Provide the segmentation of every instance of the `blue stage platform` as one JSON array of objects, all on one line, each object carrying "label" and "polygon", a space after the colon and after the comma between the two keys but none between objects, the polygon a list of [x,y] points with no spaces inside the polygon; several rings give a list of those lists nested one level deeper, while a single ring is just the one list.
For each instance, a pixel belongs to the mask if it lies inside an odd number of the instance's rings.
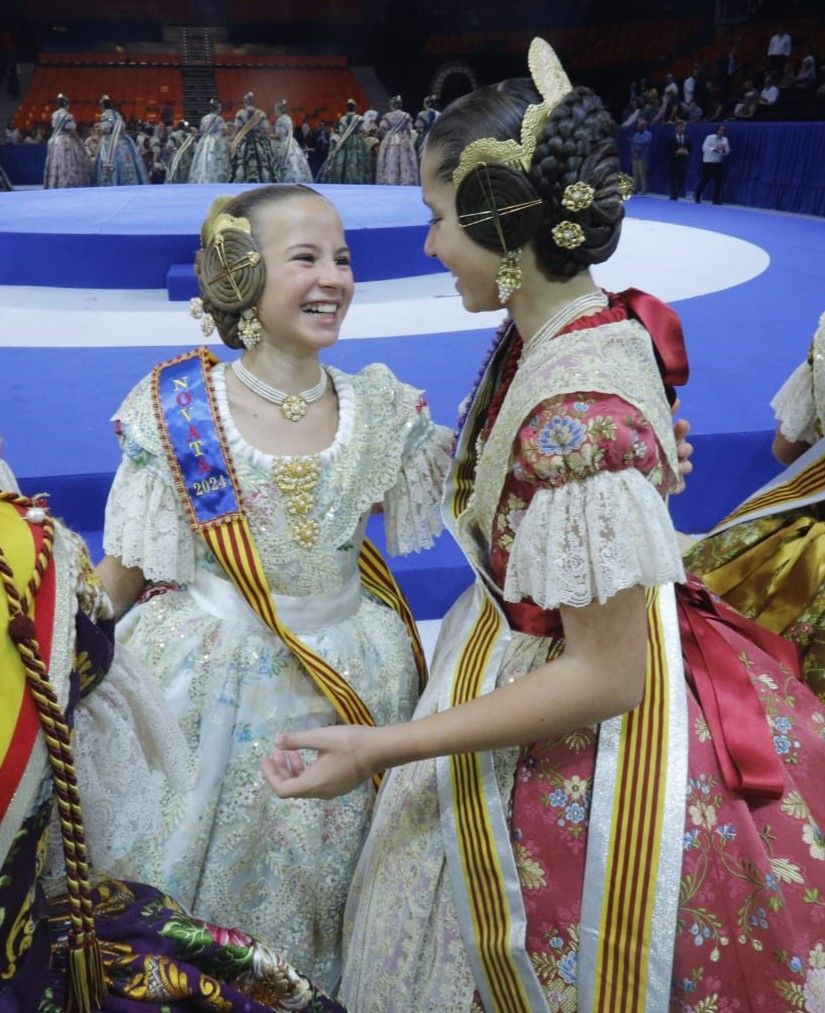
[{"label": "blue stage platform", "polygon": [[[0,285],[130,289],[167,288],[172,298],[187,299],[196,294],[192,265],[200,240],[200,226],[214,198],[250,189],[239,185],[172,185],[59,190],[21,191],[3,194],[0,221]],[[313,188],[335,200],[342,214],[357,278],[362,281],[407,277],[441,270],[422,250],[429,215],[415,187],[319,186]]]},{"label": "blue stage platform", "polygon": [[[804,356],[825,301],[825,223],[820,219],[636,197],[628,204],[629,224],[640,243],[629,248],[636,261],[625,264],[628,285],[653,261],[665,280],[670,272],[702,274],[703,264],[679,257],[677,245],[700,230],[706,243],[723,245],[733,237],[763,252],[760,268],[738,284],[721,277],[706,283],[702,292],[673,301],[683,320],[691,362],[691,382],[682,393],[683,411],[693,424],[695,470],[686,493],[670,501],[676,526],[685,531],[705,531],[777,470],[769,451],[774,422],[768,403],[781,381]],[[128,346],[98,326],[94,308],[82,317],[95,337],[81,342],[61,337],[65,319],[56,311],[44,334],[33,332],[23,312],[12,334],[0,313],[0,375],[3,381],[0,422],[8,457],[27,491],[51,490],[55,510],[85,535],[99,555],[103,505],[120,454],[108,419],[130,387],[158,361],[179,351],[167,342],[149,339]],[[193,246],[200,215],[213,196],[206,187],[144,188],[128,191],[31,192],[2,195],[0,207],[13,210],[14,222],[4,213],[0,221],[0,262],[5,270],[19,267],[5,246],[10,233],[28,248],[26,286],[45,282],[36,265],[54,281],[64,255],[55,256],[54,243],[68,237],[83,265],[64,264],[65,271],[97,271],[95,291],[106,289],[106,279],[150,270],[158,247]],[[426,389],[437,421],[454,425],[457,404],[469,388],[491,336],[489,327],[439,327],[433,322],[447,301],[441,294],[398,316],[391,301],[378,309],[386,315],[386,336],[350,336],[328,352],[327,360],[351,372],[372,361],[385,361],[403,380]],[[352,246],[364,239],[357,275],[384,284],[407,262],[406,274],[420,275],[436,267],[420,251],[426,213],[414,188],[328,187],[327,191],[342,211]],[[419,618],[438,618],[468,578],[457,551],[446,536],[433,551],[396,561],[395,567]],[[0,296],[31,307],[61,294],[40,284],[35,288],[0,288]],[[197,342],[197,329],[180,307],[180,330]],[[393,281],[399,299],[421,280]],[[164,306],[167,264],[156,282]],[[76,219],[96,220],[99,236]],[[380,518],[371,522],[372,533],[381,541]],[[169,211],[163,229],[158,226],[160,206]],[[374,298],[370,284],[355,298]],[[146,314],[146,328],[154,327],[152,314]]]}]

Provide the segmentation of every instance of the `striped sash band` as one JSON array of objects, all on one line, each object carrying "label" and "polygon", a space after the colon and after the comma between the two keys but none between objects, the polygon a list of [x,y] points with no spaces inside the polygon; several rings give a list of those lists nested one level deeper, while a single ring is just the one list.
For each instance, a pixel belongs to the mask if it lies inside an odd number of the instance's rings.
[{"label": "striped sash band", "polygon": [[419,693],[424,690],[427,680],[427,667],[424,651],[413,615],[406,598],[376,546],[370,540],[365,538],[359,556],[358,562],[362,586],[395,611],[403,621],[410,639],[411,647],[419,678]]},{"label": "striped sash band", "polygon": [[[202,536],[230,580],[259,618],[292,652],[344,723],[375,726],[374,718],[363,699],[329,663],[287,627],[278,616],[264,569],[241,505],[236,478],[219,421],[207,370],[217,361],[204,347],[184,354],[157,367],[153,374],[153,402],[159,429],[178,492],[193,530]],[[367,573],[366,586],[393,607],[397,607],[411,634],[416,628],[407,603],[376,548],[366,541],[359,564],[362,576]],[[421,680],[425,671],[423,652],[416,633],[412,644]],[[376,787],[381,783],[379,774],[373,779]]]},{"label": "striped sash band", "polygon": [[[520,970],[511,950],[512,919],[511,904],[486,798],[484,763],[489,761],[489,754],[464,754],[450,757],[450,764],[458,851],[463,871],[474,945],[485,981],[476,981],[485,999],[485,1008],[506,1013],[531,1013],[533,1007]],[[455,706],[480,696],[481,685],[502,627],[500,615],[485,594],[478,618],[460,653],[452,690],[451,705]]]},{"label": "striped sash band", "polygon": [[820,440],[796,461],[746,500],[712,530],[709,534],[717,534],[741,522],[754,520],[787,510],[802,508],[820,500],[825,492],[825,440]]},{"label": "striped sash band", "polygon": [[588,840],[580,934],[578,1010],[602,1013],[652,1013],[667,1008],[680,878],[685,783],[687,774],[686,707],[673,588],[649,589],[647,596],[648,636],[646,682],[643,702],[633,712],[601,723]]},{"label": "striped sash band", "polygon": [[233,138],[230,147],[231,154],[234,155],[241,143],[252,130],[259,125],[264,118],[264,114],[262,110],[256,109],[254,113],[249,119],[237,132]]}]

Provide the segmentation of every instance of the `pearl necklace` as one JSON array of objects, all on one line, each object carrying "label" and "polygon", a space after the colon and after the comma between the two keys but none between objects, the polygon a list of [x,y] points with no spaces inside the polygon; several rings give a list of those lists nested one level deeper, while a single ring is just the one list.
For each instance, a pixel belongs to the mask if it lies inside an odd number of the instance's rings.
[{"label": "pearl necklace", "polygon": [[241,383],[265,400],[279,406],[282,415],[287,421],[298,422],[306,416],[309,404],[320,399],[326,390],[328,382],[328,374],[321,366],[319,382],[312,388],[290,395],[265,383],[246,368],[238,358],[232,362],[231,367]]}]

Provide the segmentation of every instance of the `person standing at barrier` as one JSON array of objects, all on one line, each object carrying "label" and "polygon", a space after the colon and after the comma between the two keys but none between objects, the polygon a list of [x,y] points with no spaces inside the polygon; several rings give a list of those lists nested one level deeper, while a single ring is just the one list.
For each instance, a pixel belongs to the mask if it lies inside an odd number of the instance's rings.
[{"label": "person standing at barrier", "polygon": [[635,193],[643,195],[647,193],[647,179],[650,147],[652,140],[652,135],[643,119],[639,119],[634,132],[630,138],[632,173]]},{"label": "person standing at barrier", "polygon": [[713,204],[721,205],[724,182],[725,163],[730,153],[730,145],[727,137],[725,124],[719,124],[714,133],[709,135],[704,139],[702,147],[702,174],[694,195],[694,202],[700,203],[706,186],[710,182],[714,183]]},{"label": "person standing at barrier", "polygon": [[98,124],[100,139],[95,166],[95,184],[100,186],[148,184],[149,180],[146,169],[133,140],[126,132],[123,117],[114,107],[109,95],[103,95],[100,100],[101,115]]},{"label": "person standing at barrier", "polygon": [[423,680],[423,657],[408,607],[364,529],[374,504],[383,502],[387,545],[394,554],[428,548],[441,528],[439,503],[453,433],[434,424],[422,393],[400,382],[381,364],[351,375],[319,363],[318,354],[335,343],[354,291],[350,258],[339,216],[330,203],[308,187],[280,184],[216,201],[202,231],[203,245],[197,264],[204,322],[242,355],[230,364],[217,362],[204,348],[163,364],[133,390],[115,414],[123,455],[107,504],[101,576],[120,613],[132,607],[147,580],[164,582],[165,593],[149,593],[119,622],[117,635],[161,687],[169,708],[181,722],[196,763],[196,784],[180,806],[170,803],[150,847],[134,847],[130,827],[113,822],[104,845],[117,871],[164,885],[200,917],[226,919],[273,942],[312,979],[332,988],[340,972],[340,935],[344,901],[372,808],[374,786],[364,785],[345,799],[328,802],[281,802],[267,788],[258,765],[276,731],[341,721],[384,724],[410,716]]},{"label": "person standing at barrier", "polygon": [[84,147],[77,134],[77,125],[70,109],[68,97],[62,93],[57,96],[57,108],[51,116],[52,133],[48,141],[43,184],[45,188],[83,187],[91,185],[91,173],[88,159]]},{"label": "person standing at barrier", "polygon": [[670,190],[670,200],[676,200],[685,195],[685,183],[691,148],[686,132],[686,121],[682,118],[676,118],[673,135],[667,139],[665,147],[668,163]]},{"label": "person standing at barrier", "polygon": [[229,144],[227,138],[227,125],[221,113],[222,106],[218,98],[211,98],[209,105],[210,111],[201,119],[199,135],[190,171],[189,182],[196,183],[224,183],[229,181],[231,172]]},{"label": "person standing at barrier", "polygon": [[510,311],[467,403],[444,499],[446,518],[477,578],[444,619],[429,682],[412,722],[393,728],[327,728],[283,735],[264,769],[282,797],[331,797],[388,768],[348,905],[347,949],[340,999],[359,1013],[470,1008],[516,1011],[754,1007],[792,994],[819,1002],[825,927],[810,905],[825,894],[824,711],[800,679],[794,648],[721,604],[694,578],[685,583],[679,549],[662,495],[679,487],[677,456],[663,383],[685,382],[686,363],[678,317],[656,299],[634,290],[612,296],[595,287],[588,268],[609,258],[618,243],[623,210],[615,125],[592,90],[572,86],[550,47],[535,39],[529,60],[532,77],[481,88],[448,107],[430,133],[422,163],[423,196],[433,216],[424,249],[453,272],[465,309],[485,312],[505,303]]}]

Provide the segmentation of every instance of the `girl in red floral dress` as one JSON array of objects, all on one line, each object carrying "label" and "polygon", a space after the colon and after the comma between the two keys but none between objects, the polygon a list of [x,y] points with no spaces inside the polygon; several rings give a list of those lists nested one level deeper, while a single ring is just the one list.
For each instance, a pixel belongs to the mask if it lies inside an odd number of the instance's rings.
[{"label": "girl in red floral dress", "polygon": [[[340,794],[378,770],[388,770],[350,897],[349,943],[340,998],[356,1010],[659,1011],[825,1010],[825,803],[819,786],[825,766],[825,713],[800,678],[795,648],[744,619],[684,573],[664,497],[680,486],[665,386],[687,378],[680,327],[673,311],[634,289],[615,297],[596,288],[587,268],[610,257],[618,242],[624,207],[613,123],[594,93],[571,84],[549,47],[536,39],[530,51],[531,78],[482,88],[452,105],[433,128],[422,161],[422,186],[433,217],[425,249],[454,273],[465,308],[479,312],[505,302],[512,318],[499,334],[465,412],[445,497],[446,520],[477,576],[444,620],[429,683],[412,722],[395,727],[323,729],[283,736],[266,767],[270,781],[282,796]],[[308,765],[297,749],[318,751]]]}]

